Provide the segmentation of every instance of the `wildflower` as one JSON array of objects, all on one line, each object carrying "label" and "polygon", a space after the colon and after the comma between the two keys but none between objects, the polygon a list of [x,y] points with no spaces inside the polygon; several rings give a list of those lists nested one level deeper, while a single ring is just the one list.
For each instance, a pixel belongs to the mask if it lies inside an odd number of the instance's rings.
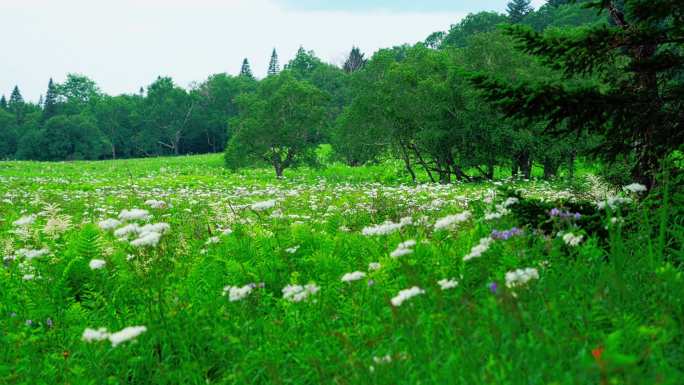
[{"label": "wildflower", "polygon": [[400,291],[397,296],[393,297],[391,300],[391,304],[396,307],[401,306],[403,302],[415,296],[424,294],[425,292],[424,290],[416,286]]},{"label": "wildflower", "polygon": [[253,204],[250,206],[252,210],[257,211],[261,211],[266,210],[272,208],[276,205],[276,201],[274,200],[266,200],[268,201],[257,202]]},{"label": "wildflower", "polygon": [[293,254],[297,252],[299,248],[299,246],[296,246],[288,248],[285,251],[290,254]]},{"label": "wildflower", "polygon": [[453,227],[455,225],[466,221],[470,218],[471,214],[469,211],[467,211],[454,215],[450,215],[440,219],[436,222],[434,226],[435,230],[441,230]]},{"label": "wildflower", "polygon": [[154,199],[145,201],[145,205],[149,206],[154,209],[162,209],[166,207],[167,206],[166,202],[158,200],[152,200]]},{"label": "wildflower", "polygon": [[68,216],[64,215],[60,215],[48,219],[43,229],[44,233],[50,236],[55,237],[59,234],[64,233],[71,228],[71,220]]},{"label": "wildflower", "polygon": [[26,274],[24,275],[23,275],[22,279],[25,281],[30,281],[34,279],[35,277],[35,275],[33,274]]},{"label": "wildflower", "polygon": [[507,240],[515,236],[521,235],[523,232],[522,230],[516,227],[514,227],[509,230],[503,231],[493,230],[491,234],[491,238],[495,240]]},{"label": "wildflower", "polygon": [[49,249],[44,248],[42,249],[37,250],[31,249],[20,249],[16,251],[16,255],[19,256],[23,257],[30,261],[36,258],[38,258],[46,255],[49,254]]},{"label": "wildflower", "polygon": [[126,221],[134,221],[138,220],[142,221],[149,220],[151,216],[147,210],[139,209],[133,209],[129,210],[124,210],[118,215],[119,219]]},{"label": "wildflower", "polygon": [[520,269],[512,271],[507,272],[505,276],[506,284],[507,287],[510,288],[522,286],[534,279],[538,279],[539,275],[536,268],[527,268],[525,269]]},{"label": "wildflower", "polygon": [[441,289],[442,290],[448,290],[454,288],[458,286],[458,281],[454,279],[442,279],[437,282]]},{"label": "wildflower", "polygon": [[488,288],[492,294],[496,294],[498,290],[498,285],[496,282],[492,282],[487,285],[488,287]]},{"label": "wildflower", "polygon": [[416,241],[414,240],[410,240],[400,243],[397,248],[397,249],[393,251],[390,255],[392,258],[396,258],[407,255],[413,253],[412,247],[416,246]]},{"label": "wildflower", "polygon": [[298,285],[289,285],[282,289],[283,294],[283,298],[289,300],[293,302],[300,302],[304,300],[310,296],[318,292],[321,288],[314,284],[309,284],[304,286]]},{"label": "wildflower", "polygon": [[160,223],[148,224],[141,227],[138,231],[140,235],[146,235],[144,234],[149,233],[153,232],[156,233],[163,234],[169,231],[170,229],[170,225],[164,222]]},{"label": "wildflower", "polygon": [[491,212],[485,214],[484,219],[488,221],[490,220],[499,219],[503,217],[505,213],[501,212]]},{"label": "wildflower", "polygon": [[86,342],[95,342],[104,340],[108,338],[109,334],[106,328],[100,328],[96,330],[90,328],[86,328],[83,333],[82,340]]},{"label": "wildflower", "polygon": [[371,262],[370,264],[369,262],[368,269],[371,271],[379,270],[381,268],[381,264],[377,262]]},{"label": "wildflower", "polygon": [[122,224],[122,222],[116,219],[111,218],[99,222],[98,225],[100,229],[107,231],[112,230],[116,228]]},{"label": "wildflower", "polygon": [[472,248],[470,253],[463,257],[463,261],[468,261],[474,258],[480,257],[483,253],[487,251],[493,241],[493,239],[489,237],[480,239],[480,243]]},{"label": "wildflower", "polygon": [[47,318],[46,323],[46,325],[48,328],[52,328],[54,324],[51,318]]},{"label": "wildflower", "polygon": [[214,236],[209,238],[208,239],[205,243],[206,245],[215,244],[220,242],[220,238],[218,236]]},{"label": "wildflower", "polygon": [[161,239],[161,234],[154,232],[149,232],[130,242],[131,245],[135,247],[156,247]]},{"label": "wildflower", "polygon": [[642,193],[647,191],[647,187],[645,185],[637,183],[633,183],[631,184],[623,187],[623,190],[628,192],[637,193]]},{"label": "wildflower", "polygon": [[351,282],[363,279],[366,275],[366,273],[358,271],[350,273],[345,273],[341,279],[342,282]]},{"label": "wildflower", "polygon": [[36,218],[36,214],[32,214],[27,216],[23,216],[19,219],[13,222],[13,225],[17,227],[27,227],[31,225],[35,222]]},{"label": "wildflower", "polygon": [[94,259],[89,262],[89,266],[92,270],[96,270],[101,269],[106,265],[106,261],[99,259]]},{"label": "wildflower", "polygon": [[113,348],[124,342],[134,339],[148,330],[145,326],[134,326],[132,327],[127,327],[120,331],[115,333],[109,334],[108,338],[112,345]]},{"label": "wildflower", "polygon": [[574,247],[578,245],[582,242],[584,236],[580,235],[575,235],[571,233],[565,233],[562,238],[565,243],[569,246]]},{"label": "wildflower", "polygon": [[392,358],[389,354],[381,357],[374,356],[373,359],[374,363],[379,364],[385,364],[390,363],[392,362]]},{"label": "wildflower", "polygon": [[394,223],[389,221],[382,224],[373,226],[366,227],[361,231],[364,236],[377,236],[390,234],[400,229],[401,229],[402,225],[398,223]]},{"label": "wildflower", "polygon": [[118,229],[114,232],[114,235],[119,238],[124,238],[128,237],[129,234],[139,234],[140,232],[140,226],[137,224],[130,224]]},{"label": "wildflower", "polygon": [[242,287],[232,286],[228,286],[224,287],[223,292],[224,297],[227,293],[228,294],[230,302],[234,302],[239,301],[245,298],[252,292],[256,285],[252,283]]},{"label": "wildflower", "polygon": [[507,208],[518,203],[519,203],[519,199],[514,197],[510,197],[503,203],[503,207],[505,207]]}]

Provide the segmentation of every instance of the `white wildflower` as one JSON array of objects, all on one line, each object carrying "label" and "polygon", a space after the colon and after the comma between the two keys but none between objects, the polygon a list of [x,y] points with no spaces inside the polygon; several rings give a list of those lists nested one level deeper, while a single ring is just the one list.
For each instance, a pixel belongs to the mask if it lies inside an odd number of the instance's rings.
[{"label": "white wildflower", "polygon": [[442,290],[448,290],[454,288],[458,286],[458,281],[454,279],[442,279],[437,282],[441,289]]},{"label": "white wildflower", "polygon": [[230,302],[234,302],[239,301],[245,298],[252,292],[257,285],[251,284],[240,287],[234,286],[228,286],[224,287],[223,292],[224,297],[227,293]]},{"label": "white wildflower", "polygon": [[483,253],[487,251],[491,245],[494,239],[487,237],[481,239],[478,245],[477,245],[472,248],[470,253],[464,256],[463,260],[468,261],[474,258],[480,257]]},{"label": "white wildflower", "polygon": [[525,269],[520,269],[512,271],[507,272],[505,276],[506,284],[507,287],[510,288],[522,286],[534,279],[538,279],[539,275],[536,268],[527,268]]},{"label": "white wildflower", "polygon": [[140,226],[137,224],[130,224],[118,229],[114,232],[114,235],[119,238],[126,238],[130,235],[132,234],[136,235],[140,233]]},{"label": "white wildflower", "polygon": [[26,227],[31,225],[35,222],[36,218],[36,214],[32,214],[27,216],[23,216],[17,220],[13,222],[13,225],[17,227]]},{"label": "white wildflower", "polygon": [[584,237],[581,235],[577,235],[570,233],[565,233],[562,238],[565,243],[569,246],[574,247],[580,244],[582,241]]},{"label": "white wildflower", "polygon": [[206,245],[215,244],[219,243],[220,242],[220,238],[218,236],[215,236],[208,238],[206,242],[205,243]]},{"label": "white wildflower", "polygon": [[99,259],[94,259],[89,262],[89,266],[92,270],[96,270],[101,269],[106,265],[106,261]]},{"label": "white wildflower", "polygon": [[156,247],[161,239],[161,234],[154,232],[149,232],[130,242],[131,245],[135,247]]},{"label": "white wildflower", "polygon": [[49,249],[44,248],[42,249],[37,250],[31,249],[23,249],[23,248],[16,251],[16,255],[19,256],[23,257],[30,261],[31,260],[42,257],[48,254],[49,254]]},{"label": "white wildflower", "polygon": [[86,342],[93,342],[102,341],[108,338],[109,334],[106,328],[100,328],[96,330],[90,328],[86,328],[83,333],[82,340]]},{"label": "white wildflower", "polygon": [[354,271],[356,272],[347,273],[342,276],[341,281],[344,282],[351,282],[363,279],[366,275],[366,273],[358,271]]},{"label": "white wildflower", "polygon": [[623,187],[623,190],[626,191],[634,193],[642,193],[647,191],[647,187],[645,185],[637,183],[633,183],[631,184]]},{"label": "white wildflower", "polygon": [[135,209],[128,210],[124,210],[118,215],[119,219],[126,221],[134,221],[138,220],[143,221],[148,220],[152,217],[147,210],[139,209]]},{"label": "white wildflower", "polygon": [[289,285],[282,289],[283,294],[283,298],[289,300],[293,302],[300,302],[304,300],[310,296],[318,292],[321,288],[313,284],[309,284],[304,286],[298,285]]},{"label": "white wildflower", "polygon": [[30,281],[34,279],[35,277],[35,275],[33,274],[26,274],[24,275],[23,275],[22,279],[25,281]]},{"label": "white wildflower", "polygon": [[145,326],[133,326],[131,327],[127,327],[120,331],[115,333],[109,334],[108,338],[114,348],[115,347],[124,342],[134,339],[148,330]]},{"label": "white wildflower", "polygon": [[122,224],[122,222],[116,219],[111,218],[99,222],[98,225],[100,229],[107,231],[112,230],[118,227]]},{"label": "white wildflower", "polygon": [[154,200],[153,199],[145,201],[145,205],[146,205],[154,209],[162,209],[166,207],[168,207],[167,206],[166,202],[159,200]]},{"label": "white wildflower", "polygon": [[377,262],[370,262],[368,266],[369,271],[375,271],[380,269],[381,268],[381,264]]},{"label": "white wildflower", "polygon": [[467,221],[470,218],[471,214],[468,210],[463,212],[455,215],[450,215],[440,219],[436,222],[434,226],[435,230],[441,230],[450,228],[457,224]]},{"label": "white wildflower", "polygon": [[269,209],[275,207],[277,201],[273,200],[268,200],[266,201],[258,202],[254,203],[250,206],[252,210],[259,211],[261,211]]},{"label": "white wildflower", "polygon": [[382,224],[365,227],[362,231],[363,236],[374,236],[387,235],[399,230],[403,225],[389,221]]},{"label": "white wildflower", "polygon": [[285,251],[290,254],[293,254],[297,252],[300,246],[295,246],[293,247],[287,248]]},{"label": "white wildflower", "polygon": [[391,300],[391,304],[396,307],[402,306],[402,303],[409,299],[418,295],[421,295],[425,293],[425,291],[419,287],[415,286],[414,287],[400,291],[397,296],[393,297]]},{"label": "white wildflower", "polygon": [[503,203],[503,207],[505,207],[507,208],[518,203],[519,203],[519,199],[514,197],[510,197]]}]

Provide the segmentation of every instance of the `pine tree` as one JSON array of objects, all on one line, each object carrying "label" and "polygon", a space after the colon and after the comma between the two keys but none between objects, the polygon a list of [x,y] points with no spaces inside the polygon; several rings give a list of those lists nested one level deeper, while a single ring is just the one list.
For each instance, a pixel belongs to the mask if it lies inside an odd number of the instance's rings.
[{"label": "pine tree", "polygon": [[9,101],[8,106],[9,111],[14,113],[16,118],[17,124],[22,124],[23,122],[25,105],[24,100],[19,90],[18,86],[15,86],[12,93]]},{"label": "pine tree", "polygon": [[268,76],[272,76],[276,75],[280,72],[280,68],[278,56],[275,48],[274,47],[272,54],[269,65],[268,72],[267,71]]},{"label": "pine tree", "polygon": [[5,95],[1,95],[3,96],[0,99],[0,109],[7,110],[8,110],[8,104]]},{"label": "pine tree", "polygon": [[45,121],[56,115],[57,111],[56,112],[57,106],[57,92],[52,78],[50,78],[44,104],[42,120]]},{"label": "pine tree", "polygon": [[348,58],[344,64],[343,68],[345,72],[350,73],[357,71],[363,68],[367,61],[364,57],[365,56],[358,47],[353,47],[350,53]]},{"label": "pine tree", "polygon": [[253,79],[254,77],[252,73],[250,64],[247,58],[246,57],[243,61],[240,73],[240,76],[248,77]]},{"label": "pine tree", "polygon": [[508,3],[507,7],[507,11],[509,18],[513,23],[517,23],[521,22],[524,17],[534,10],[533,9],[530,4],[532,0],[513,0]]},{"label": "pine tree", "polygon": [[632,162],[632,180],[652,187],[663,159],[684,143],[684,24],[684,18],[672,16],[684,14],[684,2],[677,0],[646,1],[642,0],[624,0],[621,7],[615,1],[604,0],[591,3],[591,7],[606,11],[612,19],[612,24],[541,33],[520,25],[510,25],[504,28],[520,45],[524,51],[540,58],[542,63],[563,73],[562,78],[512,84],[484,75],[473,75],[470,82],[485,92],[486,97],[509,116],[521,119],[546,122],[548,131],[559,135],[571,131],[589,131],[599,134],[601,142],[594,152],[608,161],[619,160]]}]

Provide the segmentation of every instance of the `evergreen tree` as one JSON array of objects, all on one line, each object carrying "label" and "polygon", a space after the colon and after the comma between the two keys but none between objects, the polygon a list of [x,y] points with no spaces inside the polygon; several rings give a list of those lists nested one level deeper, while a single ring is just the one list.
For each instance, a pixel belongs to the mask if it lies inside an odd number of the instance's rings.
[{"label": "evergreen tree", "polygon": [[17,124],[22,124],[24,119],[24,115],[25,105],[24,100],[19,90],[18,86],[15,86],[12,93],[9,101],[8,106],[9,111],[15,114]]},{"label": "evergreen tree", "polygon": [[524,17],[534,10],[533,9],[530,4],[532,2],[529,0],[513,0],[508,3],[507,7],[507,11],[509,18],[513,23],[517,23],[521,22]]},{"label": "evergreen tree", "polygon": [[254,77],[252,73],[250,64],[247,58],[246,57],[243,61],[240,73],[240,76],[242,76],[250,78],[254,78]]},{"label": "evergreen tree", "polygon": [[57,111],[56,112],[57,106],[57,92],[52,78],[50,78],[44,104],[42,120],[45,121],[56,115]]},{"label": "evergreen tree", "polygon": [[363,68],[367,61],[364,57],[365,56],[358,47],[353,47],[350,53],[348,58],[344,64],[343,68],[345,72],[350,73],[357,71]]},{"label": "evergreen tree", "polygon": [[278,56],[275,48],[274,47],[271,57],[267,74],[270,76],[276,75],[280,72],[280,68]]},{"label": "evergreen tree", "polygon": [[604,0],[590,5],[607,12],[614,23],[566,30],[563,34],[556,31],[541,34],[521,25],[507,26],[506,30],[522,47],[524,51],[540,58],[543,64],[562,72],[563,77],[546,79],[539,82],[524,82],[517,84],[482,75],[474,75],[470,80],[486,93],[487,98],[510,116],[547,123],[547,130],[560,134],[564,131],[586,131],[598,133],[602,139],[594,153],[610,161],[627,161],[631,163],[633,180],[653,187],[662,159],[684,143],[684,18],[672,15],[683,15],[684,5],[680,0],[647,1],[641,0],[624,0],[624,7],[618,7],[614,1]]},{"label": "evergreen tree", "polygon": [[3,96],[0,99],[0,109],[7,110],[8,110],[8,104],[5,95],[1,95]]}]

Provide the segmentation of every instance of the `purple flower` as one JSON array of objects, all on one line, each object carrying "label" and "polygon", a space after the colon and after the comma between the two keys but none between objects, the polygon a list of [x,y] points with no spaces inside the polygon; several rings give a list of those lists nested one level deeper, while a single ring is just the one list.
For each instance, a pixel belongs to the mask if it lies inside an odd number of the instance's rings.
[{"label": "purple flower", "polygon": [[496,282],[492,282],[488,284],[488,288],[492,294],[496,294],[498,289],[498,284]]},{"label": "purple flower", "polygon": [[559,216],[561,215],[561,211],[557,208],[553,208],[549,213],[550,216],[552,217]]},{"label": "purple flower", "polygon": [[32,326],[33,322],[33,321],[29,319],[25,321],[25,324],[28,326]]},{"label": "purple flower", "polygon": [[507,240],[515,236],[522,235],[523,231],[516,227],[514,227],[509,230],[503,231],[496,230],[492,231],[491,235],[491,239],[492,238],[496,240]]},{"label": "purple flower", "polygon": [[48,328],[52,328],[53,326],[53,322],[50,317],[46,320],[46,324]]}]

